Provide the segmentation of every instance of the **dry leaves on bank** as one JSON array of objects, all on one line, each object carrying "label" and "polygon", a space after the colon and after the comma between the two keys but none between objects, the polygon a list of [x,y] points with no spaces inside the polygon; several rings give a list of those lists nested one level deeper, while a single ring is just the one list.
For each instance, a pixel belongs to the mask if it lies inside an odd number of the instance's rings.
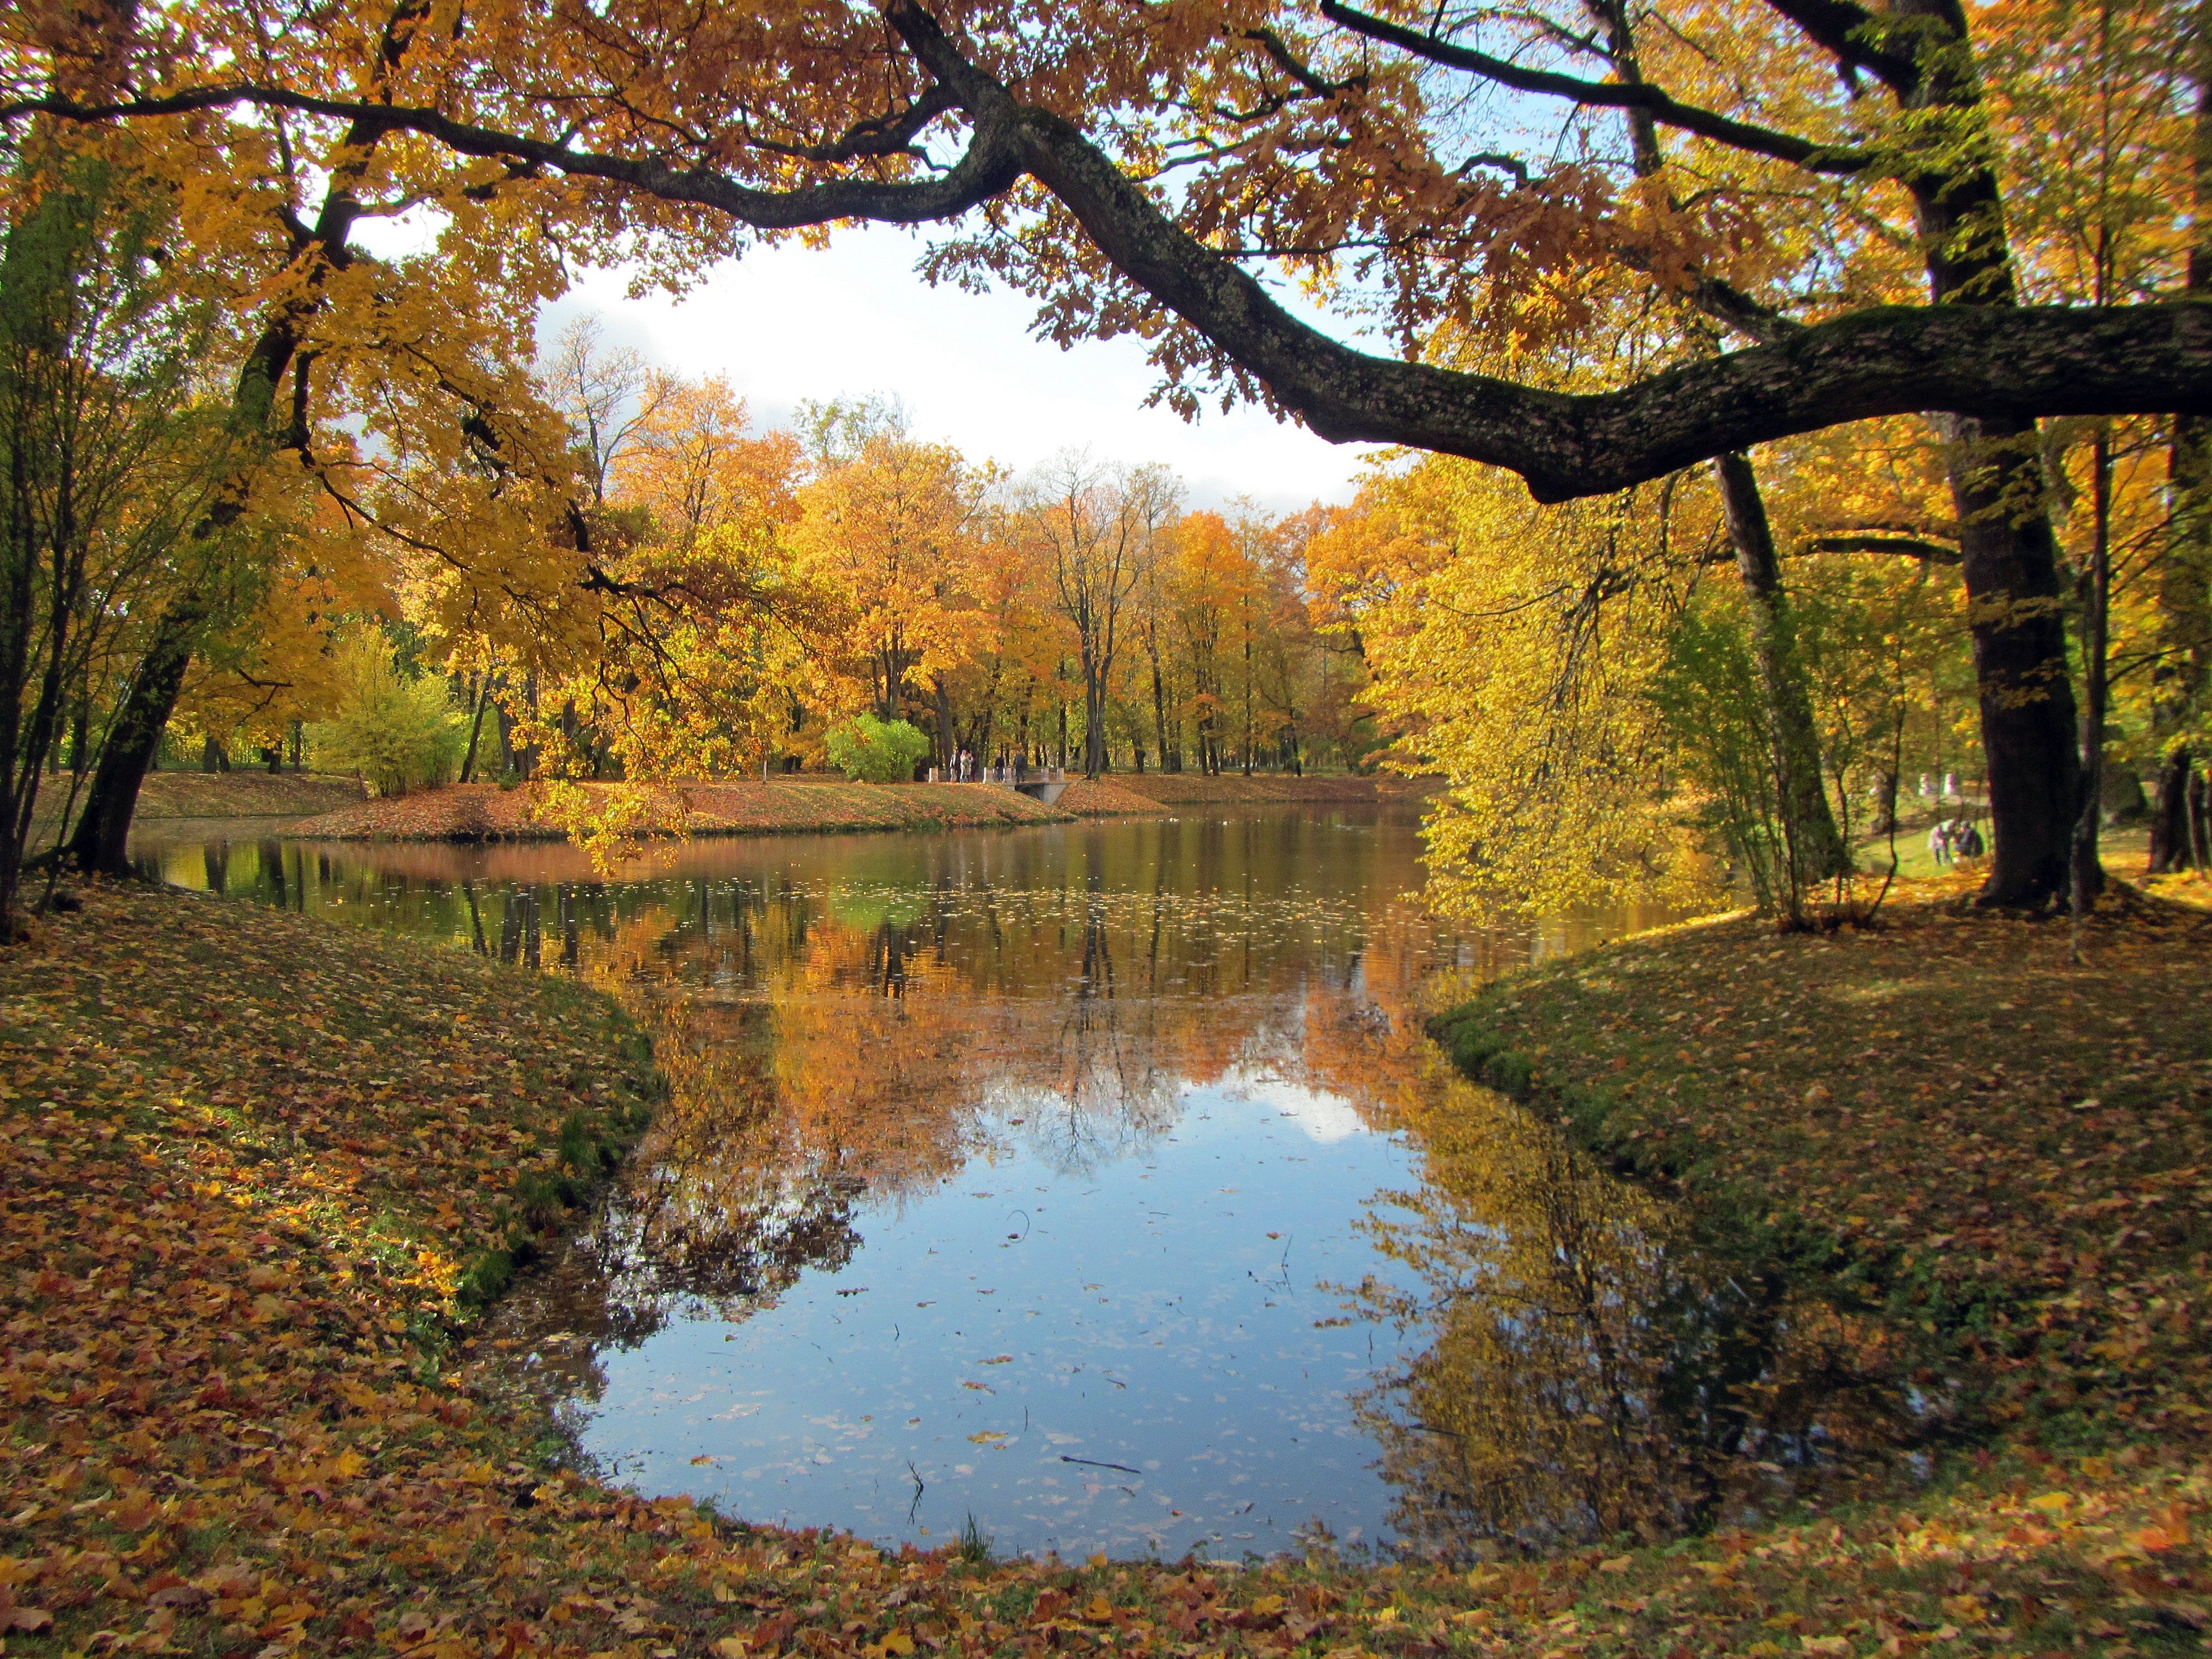
[{"label": "dry leaves on bank", "polygon": [[553,981],[245,906],[135,890],[99,890],[39,948],[0,957],[7,1160],[0,1183],[0,1638],[13,1652],[390,1653],[433,1659],[537,1655],[914,1657],[915,1654],[1412,1655],[1992,1654],[2197,1647],[2205,1618],[2206,1483],[2188,1461],[2127,1445],[2100,1460],[2020,1450],[1945,1498],[1620,1555],[1600,1550],[1462,1571],[1314,1560],[1251,1565],[963,1562],[951,1553],[889,1555],[846,1537],[750,1528],[548,1471],[542,1417],[449,1333],[465,1268],[532,1224],[552,1224],[584,1135],[618,1139],[643,1096],[630,1039],[609,1006]]}]

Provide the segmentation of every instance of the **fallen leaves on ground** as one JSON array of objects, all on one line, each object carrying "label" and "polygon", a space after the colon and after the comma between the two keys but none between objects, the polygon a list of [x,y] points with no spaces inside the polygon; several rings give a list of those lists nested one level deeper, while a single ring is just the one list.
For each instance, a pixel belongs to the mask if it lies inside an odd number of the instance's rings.
[{"label": "fallen leaves on ground", "polygon": [[[1436,1029],[1464,1066],[1560,1121],[1574,1136],[1710,1212],[1738,1218],[1766,1237],[1820,1241],[1807,1255],[1890,1317],[1938,1337],[1990,1437],[1954,1470],[1957,1490],[1921,1514],[1874,1509],[1833,1536],[1873,1560],[1966,1562],[1956,1593],[2008,1611],[1945,1620],[1969,1645],[2144,1643],[2212,1631],[2200,1524],[2208,1475],[2202,1426],[2212,1405],[2212,1363],[2202,1336],[2212,1296],[2212,1001],[2203,993],[2212,915],[2123,891],[2087,922],[2076,966],[2067,922],[1973,912],[1956,882],[1890,904],[1876,929],[1787,936],[1747,915],[1671,928],[1510,976],[1441,1018]],[[1803,1628],[1846,1635],[1875,1628],[1847,1595]],[[1918,1613],[1880,1637],[1910,1648],[1935,1627]],[[1774,1596],[1774,1573],[1747,1564],[1745,1582]]]},{"label": "fallen leaves on ground", "polygon": [[[293,772],[270,774],[263,769],[239,769],[230,772],[170,771],[149,774],[137,797],[136,817],[140,823],[169,818],[295,817],[329,811],[362,801],[365,791],[359,779],[348,775]],[[41,787],[37,807],[42,824],[58,818],[66,804],[74,811],[83,805],[82,795],[71,804],[68,779],[50,776]]]},{"label": "fallen leaves on ground", "polygon": [[1121,781],[1104,777],[1097,781],[1078,778],[1071,781],[1054,804],[1060,810],[1082,817],[1119,816],[1161,816],[1168,810],[1161,803],[1124,786]]},{"label": "fallen leaves on ground", "polygon": [[1435,786],[1434,781],[1402,779],[1390,776],[1250,775],[1234,773],[1211,776],[1196,772],[1115,773],[1103,781],[1155,804],[1168,806],[1334,803],[1370,805],[1396,802],[1418,805]]},{"label": "fallen leaves on ground", "polygon": [[[686,784],[660,789],[659,811],[647,811],[638,829],[649,835],[656,824],[701,836],[907,830],[945,830],[1064,822],[1071,816],[1005,787],[986,785],[927,785],[780,781]],[[568,831],[540,812],[532,787],[471,784],[442,787],[358,804],[289,827],[289,834],[328,839],[380,838],[446,841],[563,840]],[[586,800],[612,787],[580,786]]]},{"label": "fallen leaves on ground", "polygon": [[[580,1146],[617,1138],[644,1095],[636,1049],[611,1006],[557,981],[240,904],[99,887],[36,946],[0,956],[0,1111],[10,1151],[0,1193],[6,1465],[0,1480],[0,1635],[9,1652],[397,1653],[424,1659],[541,1655],[879,1659],[1103,1650],[1166,1656],[1380,1655],[1964,1655],[2197,1647],[2207,1626],[2208,1483],[2179,1433],[2078,1452],[2015,1443],[1911,1508],[1874,1507],[1626,1553],[1598,1549],[1474,1568],[1350,1564],[1331,1556],[1248,1565],[963,1560],[954,1551],[889,1554],[843,1535],[746,1528],[672,1499],[647,1502],[550,1468],[547,1423],[457,1325],[465,1274],[557,1214]],[[1618,1043],[1684,1004],[1731,993],[1762,1018],[1882,975],[1775,973],[1769,939],[1717,929],[1581,959],[1501,989],[1531,1032],[1630,964],[1650,960],[1609,1033],[1577,1027],[1573,1063],[1608,1079]],[[1934,917],[1905,959],[1970,1006],[1972,977],[2050,972],[2039,935],[1942,933]],[[1960,1145],[1989,1156],[1963,1173],[1989,1205],[2011,1165],[2001,1103],[1970,1088],[1936,1097],[1978,1115],[1890,1185],[1924,1211]],[[1715,1158],[1751,1173],[1786,1099],[1728,1073],[1694,1122]],[[1851,1159],[1793,1154],[1776,1190],[1842,1204]],[[2148,1030],[2112,1048],[2151,1112],[2170,1073],[2168,1042]],[[2164,1224],[2141,1206],[2099,1218],[2109,1261],[2175,1273],[2118,1234]],[[2154,943],[2139,969],[2104,969],[2115,987],[2194,961]],[[2128,1398],[2179,1417],[2196,1370]],[[1857,943],[1788,942],[1844,964]]]}]

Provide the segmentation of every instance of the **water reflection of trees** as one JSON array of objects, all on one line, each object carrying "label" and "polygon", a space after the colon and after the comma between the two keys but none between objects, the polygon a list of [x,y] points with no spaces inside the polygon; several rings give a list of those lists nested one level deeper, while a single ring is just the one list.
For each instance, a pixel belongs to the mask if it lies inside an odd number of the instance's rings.
[{"label": "water reflection of trees", "polygon": [[147,854],[149,873],[314,913],[364,917],[517,963],[567,967],[616,988],[651,1031],[671,1095],[615,1201],[507,1316],[584,1395],[596,1393],[595,1356],[696,1307],[737,1318],[854,1252],[866,1210],[925,1195],[988,1144],[1012,1139],[1071,1173],[1133,1152],[1173,1126],[1188,1087],[1290,1085],[1409,1135],[1423,1159],[1423,1188],[1376,1206],[1375,1237],[1419,1289],[1400,1297],[1370,1288],[1366,1311],[1407,1325],[1415,1354],[1362,1403],[1401,1498],[1395,1528],[1409,1547],[1444,1553],[1680,1528],[1761,1500],[1783,1474],[1850,1460],[1895,1431],[1898,1365],[1853,1318],[1798,1295],[1776,1276],[1700,1251],[1674,1213],[1569,1154],[1556,1137],[1496,1097],[1436,1074],[1414,1005],[1439,968],[1479,976],[1574,939],[1445,938],[1398,896],[1419,879],[1411,845],[1291,817],[1276,822],[1146,823],[1038,836],[697,844],[670,851],[645,882],[602,883],[573,849],[185,844]]},{"label": "water reflection of trees", "polygon": [[[1367,914],[1352,906],[1257,905],[1178,890],[1162,872],[1133,892],[1097,867],[1059,885],[1008,886],[951,860],[930,884],[847,881],[824,890],[775,879],[661,884],[647,906],[617,901],[603,931],[582,934],[583,968],[617,989],[649,1029],[671,1092],[616,1201],[539,1288],[538,1331],[557,1325],[586,1344],[637,1342],[678,1312],[704,1309],[734,1319],[786,1289],[810,1266],[836,1267],[857,1247],[856,1218],[864,1205],[899,1204],[948,1180],[988,1140],[1018,1140],[1065,1171],[1084,1171],[1133,1152],[1173,1127],[1184,1089],[1256,1071],[1303,1076],[1306,1039],[1343,1020],[1376,970]],[[1420,929],[1396,933],[1381,977],[1398,991],[1419,982]],[[523,953],[548,927],[539,902],[512,892],[502,910]]]},{"label": "water reflection of trees", "polygon": [[1370,1316],[1419,1333],[1420,1352],[1359,1402],[1364,1418],[1383,1447],[1383,1473],[1401,1491],[1393,1525],[1408,1549],[1449,1557],[1624,1536],[1648,1540],[1679,1533],[1823,1481],[1843,1483],[1885,1466],[1881,1456],[1919,1428],[1905,1412],[1904,1362],[1866,1321],[1805,1293],[1769,1267],[1699,1247],[1683,1213],[1607,1175],[1510,1102],[1455,1080],[1430,1075],[1400,1096],[1404,1120],[1425,1152],[1423,1187],[1390,1196],[1370,1224],[1379,1249],[1412,1270],[1417,1293],[1364,1285],[1358,1298]]}]

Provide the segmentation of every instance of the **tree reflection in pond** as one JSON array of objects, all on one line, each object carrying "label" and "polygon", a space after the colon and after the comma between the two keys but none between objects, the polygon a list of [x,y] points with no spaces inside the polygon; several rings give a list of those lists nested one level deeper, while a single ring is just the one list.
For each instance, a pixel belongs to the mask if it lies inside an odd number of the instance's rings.
[{"label": "tree reflection in pond", "polygon": [[963,836],[691,842],[611,882],[569,848],[175,844],[143,849],[149,872],[606,983],[649,1028],[671,1095],[605,1209],[512,1297],[493,1333],[569,1400],[580,1443],[646,1491],[691,1491],[755,1518],[848,1526],[879,1543],[940,1540],[971,1510],[1002,1548],[1225,1553],[1286,1548],[1314,1532],[1449,1554],[1680,1529],[1778,1496],[1782,1481],[1879,1446],[1894,1413],[1896,1367],[1847,1315],[1794,1298],[1771,1274],[1708,1263],[1673,1211],[1568,1154],[1553,1133],[1498,1098],[1447,1077],[1418,1032],[1425,987],[1439,970],[1476,976],[1601,932],[1592,921],[1525,936],[1445,933],[1402,898],[1420,879],[1413,825],[1335,812]]},{"label": "tree reflection in pond", "polygon": [[1418,1289],[1362,1286],[1364,1312],[1425,1339],[1413,1362],[1362,1397],[1361,1413],[1383,1449],[1383,1471],[1399,1493],[1393,1524],[1408,1548],[1462,1558],[1599,1540],[1651,1540],[1895,1469],[1891,1454],[1935,1428],[1905,1385],[1910,1362],[1875,1321],[1795,1286],[1773,1267],[1701,1249],[1687,1213],[1605,1173],[1550,1128],[1502,1097],[1456,1079],[1432,1077],[1400,1096],[1423,1156],[1424,1182],[1377,1209],[1368,1227],[1382,1254],[1408,1267]]}]

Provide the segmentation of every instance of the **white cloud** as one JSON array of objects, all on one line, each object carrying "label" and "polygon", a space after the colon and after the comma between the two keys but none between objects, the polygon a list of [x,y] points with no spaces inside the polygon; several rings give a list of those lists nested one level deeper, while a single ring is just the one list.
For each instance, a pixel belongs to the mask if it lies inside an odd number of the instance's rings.
[{"label": "white cloud", "polygon": [[1066,448],[1086,449],[1102,461],[1168,463],[1187,481],[1191,506],[1218,506],[1242,494],[1274,512],[1350,499],[1366,446],[1335,446],[1255,408],[1209,409],[1195,425],[1144,402],[1156,380],[1136,339],[1082,343],[1067,353],[1028,333],[1033,305],[1018,295],[931,288],[912,270],[922,242],[893,227],[841,230],[823,251],[786,245],[720,266],[681,301],[658,292],[631,299],[625,272],[589,272],[544,319],[545,340],[580,313],[599,314],[611,341],[635,345],[657,362],[690,374],[721,374],[765,425],[785,422],[799,400],[886,392],[902,399],[919,433],[1021,471]]},{"label": "white cloud", "polygon": [[1341,1097],[1320,1091],[1273,1075],[1247,1072],[1238,1069],[1224,1076],[1224,1086],[1240,1097],[1269,1107],[1292,1121],[1310,1140],[1325,1146],[1364,1132],[1368,1127],[1354,1108]]}]

